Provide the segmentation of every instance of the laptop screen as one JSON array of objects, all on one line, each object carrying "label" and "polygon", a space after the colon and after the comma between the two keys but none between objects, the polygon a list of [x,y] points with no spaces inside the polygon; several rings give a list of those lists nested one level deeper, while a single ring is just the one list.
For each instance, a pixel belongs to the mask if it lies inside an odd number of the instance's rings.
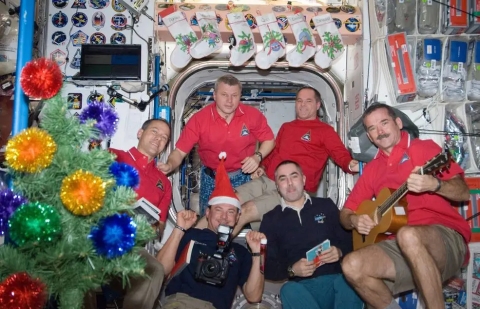
[{"label": "laptop screen", "polygon": [[120,45],[108,44],[104,45],[88,44],[83,44],[82,47],[81,54],[80,73],[76,77],[83,79],[103,79],[107,80],[111,79],[128,80],[141,80],[141,45]]}]

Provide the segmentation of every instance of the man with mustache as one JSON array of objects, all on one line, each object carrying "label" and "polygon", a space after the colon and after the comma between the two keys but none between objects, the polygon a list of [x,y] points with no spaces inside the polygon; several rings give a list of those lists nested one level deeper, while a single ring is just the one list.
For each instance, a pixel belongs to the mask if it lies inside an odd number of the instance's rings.
[{"label": "man with mustache", "polygon": [[417,172],[421,166],[441,152],[441,148],[431,140],[410,139],[409,133],[401,131],[403,123],[390,106],[376,103],[370,106],[363,115],[363,121],[368,137],[378,148],[378,152],[374,159],[368,163],[348,198],[340,214],[341,223],[347,229],[355,229],[361,234],[368,235],[377,223],[377,218],[373,219],[368,215],[357,215],[355,211],[363,201],[373,199],[384,187],[398,189],[405,181],[409,191],[406,196],[408,220],[407,225],[401,228],[395,237],[355,251],[344,257],[342,267],[345,276],[365,302],[372,308],[383,309],[396,309],[400,308],[392,296],[418,287],[428,309],[444,309],[442,283],[456,273],[468,260],[468,245],[471,235],[470,227],[453,206],[470,199],[469,190],[464,180],[464,173],[458,164],[452,163],[447,171],[435,176],[429,175],[421,175]]}]

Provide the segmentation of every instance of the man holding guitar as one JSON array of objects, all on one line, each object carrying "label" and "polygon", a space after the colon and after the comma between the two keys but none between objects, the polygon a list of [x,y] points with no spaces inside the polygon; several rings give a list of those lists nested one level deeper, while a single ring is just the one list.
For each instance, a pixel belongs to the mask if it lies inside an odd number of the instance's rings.
[{"label": "man holding guitar", "polygon": [[[444,164],[436,162],[442,149],[431,140],[411,139],[407,132],[402,132],[402,122],[390,106],[383,104],[373,104],[363,114],[363,122],[369,138],[379,149],[374,159],[368,163],[341,211],[340,220],[343,226],[360,236],[354,240],[354,246],[357,250],[345,256],[342,265],[345,276],[365,302],[372,308],[400,308],[394,300],[393,295],[418,287],[428,309],[444,308],[442,282],[453,276],[464,263],[468,261],[468,245],[471,235],[469,226],[452,205],[470,199],[469,190],[463,178],[463,171],[458,164],[451,162],[446,170],[441,170],[441,174],[428,174]],[[386,195],[384,188],[397,189],[390,196]],[[405,226],[399,227],[403,217],[408,217]],[[406,197],[406,206],[401,207],[403,195]],[[364,243],[373,240],[371,246]],[[384,233],[395,233],[384,237]],[[375,238],[370,234],[379,234]]]}]

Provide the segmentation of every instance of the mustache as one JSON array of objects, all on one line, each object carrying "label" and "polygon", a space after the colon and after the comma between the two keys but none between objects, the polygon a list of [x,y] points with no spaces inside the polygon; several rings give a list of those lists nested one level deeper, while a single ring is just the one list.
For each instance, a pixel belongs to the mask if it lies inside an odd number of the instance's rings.
[{"label": "mustache", "polygon": [[391,135],[389,134],[382,134],[378,136],[377,139],[378,141],[384,138],[387,138]]}]

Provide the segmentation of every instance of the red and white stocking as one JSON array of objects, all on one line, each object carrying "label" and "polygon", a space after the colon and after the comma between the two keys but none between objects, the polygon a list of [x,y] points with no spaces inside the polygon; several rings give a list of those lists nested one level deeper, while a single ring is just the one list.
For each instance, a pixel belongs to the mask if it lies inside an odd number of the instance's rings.
[{"label": "red and white stocking", "polygon": [[325,69],[331,66],[333,60],[337,59],[344,51],[344,47],[342,38],[335,23],[332,18],[330,14],[324,14],[313,17],[313,21],[315,25],[317,31],[322,41],[322,42],[318,49],[314,59],[315,62],[320,68]]},{"label": "red and white stocking", "polygon": [[228,21],[231,28],[235,37],[236,44],[231,50],[230,57],[230,61],[233,66],[241,66],[255,54],[256,50],[256,45],[254,41],[253,34],[242,12],[236,12],[227,14]]},{"label": "red and white stocking", "polygon": [[177,11],[163,18],[163,23],[167,26],[170,33],[175,40],[177,44],[174,50],[171,54],[171,64],[177,68],[182,68],[186,66],[192,59],[190,53],[190,49],[193,43],[197,42],[197,38],[195,33],[192,29],[187,20],[181,11]]},{"label": "red and white stocking", "polygon": [[194,43],[190,49],[190,53],[192,57],[196,59],[200,59],[205,57],[213,53],[221,48],[223,43],[218,26],[217,21],[216,15],[214,11],[200,11],[196,13],[196,17],[200,27],[202,35],[201,39]]},{"label": "red and white stocking", "polygon": [[305,22],[303,14],[298,13],[298,14],[287,16],[287,18],[292,28],[293,33],[297,42],[295,49],[288,53],[286,57],[287,61],[289,62],[289,66],[294,67],[299,67],[305,63],[309,59],[315,55],[316,49],[316,43],[310,29],[311,29],[309,25]]},{"label": "red and white stocking", "polygon": [[285,50],[286,46],[285,42],[284,37],[278,25],[276,17],[274,13],[270,13],[265,15],[259,16],[257,18],[258,25],[262,38],[264,45],[264,49],[260,52],[256,54],[255,59],[256,65],[260,68],[265,70],[270,68],[272,64],[285,55]]}]

